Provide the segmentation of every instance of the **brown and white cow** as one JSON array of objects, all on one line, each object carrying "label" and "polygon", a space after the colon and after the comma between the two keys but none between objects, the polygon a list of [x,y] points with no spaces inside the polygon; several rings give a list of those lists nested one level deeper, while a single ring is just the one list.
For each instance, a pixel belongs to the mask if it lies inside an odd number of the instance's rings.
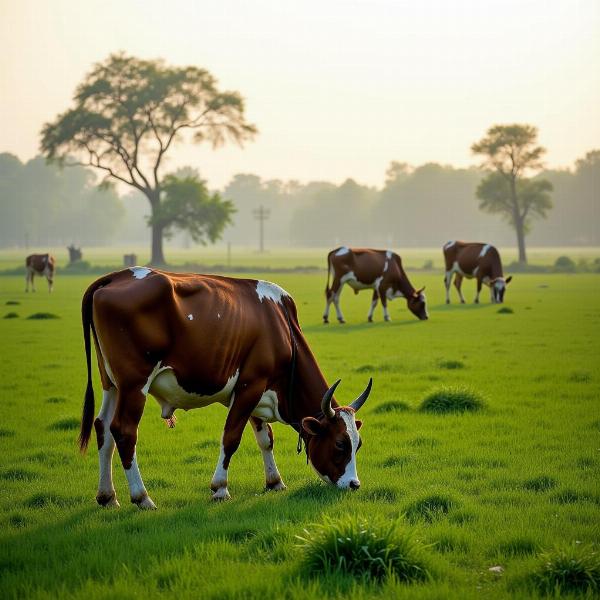
[{"label": "brown and white cow", "polygon": [[32,254],[26,257],[26,292],[29,292],[30,282],[33,293],[35,292],[34,277],[36,274],[40,276],[45,276],[48,282],[48,288],[50,293],[52,291],[55,268],[55,260],[53,256],[49,254]]},{"label": "brown and white cow", "polygon": [[[301,331],[293,299],[278,285],[264,281],[192,274],[175,274],[143,267],[133,267],[100,278],[88,287],[82,300],[82,315],[88,376],[80,435],[80,448],[85,451],[94,425],[99,449],[100,474],[97,502],[104,506],[118,506],[112,478],[112,458],[116,444],[127,478],[132,502],[143,508],[156,508],[146,490],[139,471],[136,452],[137,432],[148,394],[154,396],[161,408],[161,416],[171,428],[175,425],[174,410],[204,407],[219,402],[228,408],[216,469],[211,484],[214,500],[229,499],[228,472],[230,461],[240,442],[245,425],[250,422],[263,456],[267,489],[285,489],[273,457],[273,433],[269,423],[278,422],[291,425],[303,439],[308,459],[321,479],[340,488],[357,489],[360,485],[356,469],[356,453],[362,443],[358,432],[362,424],[354,416],[369,396],[371,385],[349,406],[338,407],[333,395],[338,382],[329,388]],[[94,421],[94,398],[91,376],[91,332],[94,340],[103,391],[102,407]]]},{"label": "brown and white cow", "polygon": [[[371,306],[368,315],[368,321],[372,322],[373,314],[379,300],[381,300],[385,321],[391,321],[387,308],[387,301],[400,297],[406,298],[408,308],[421,320],[428,319],[426,299],[423,293],[424,288],[417,290],[412,286],[405,273],[399,255],[389,250],[382,250],[342,247],[332,250],[328,255],[328,278],[325,292],[326,304],[322,320],[328,324],[330,304],[334,303],[339,323],[345,323],[339,304],[342,287],[347,283],[356,293],[365,289],[373,289]],[[329,287],[330,276],[333,284]]]},{"label": "brown and white cow", "polygon": [[453,274],[455,274],[454,284],[458,292],[461,303],[466,303],[461,288],[463,278],[477,278],[477,292],[474,302],[478,304],[482,283],[490,287],[491,299],[492,303],[502,303],[507,285],[513,277],[504,278],[502,264],[498,250],[492,245],[485,243],[454,241],[449,241],[443,247],[445,262],[445,271],[446,303],[450,304],[450,287]]}]

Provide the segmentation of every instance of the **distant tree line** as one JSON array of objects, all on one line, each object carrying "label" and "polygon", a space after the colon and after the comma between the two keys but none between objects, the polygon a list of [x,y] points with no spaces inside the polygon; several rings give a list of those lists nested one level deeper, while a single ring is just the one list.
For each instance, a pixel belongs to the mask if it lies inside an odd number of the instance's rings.
[{"label": "distant tree line", "polygon": [[[342,244],[406,247],[440,245],[449,237],[491,241],[500,245],[515,245],[514,231],[511,226],[479,210],[475,192],[486,174],[474,168],[463,169],[431,163],[415,167],[392,161],[382,189],[366,186],[349,179],[338,185],[328,182],[311,182],[304,184],[294,181],[266,180],[251,174],[236,174],[219,195],[232,202],[236,210],[222,240],[239,245],[256,245],[259,227],[251,212],[260,205],[271,210],[266,226],[266,245],[327,246]],[[94,173],[79,166],[61,170],[38,157],[23,164],[16,156],[0,153],[0,243],[2,247],[23,246],[26,240],[32,245],[65,245],[72,242],[85,245],[102,245],[114,243],[147,244],[149,210],[147,200],[136,191],[120,197],[113,187],[97,189]],[[545,246],[600,245],[600,150],[594,150],[576,162],[573,169],[544,170],[537,177],[551,182],[553,207],[528,235],[528,244]],[[189,235],[178,233],[172,241],[178,245],[194,243]]]}]

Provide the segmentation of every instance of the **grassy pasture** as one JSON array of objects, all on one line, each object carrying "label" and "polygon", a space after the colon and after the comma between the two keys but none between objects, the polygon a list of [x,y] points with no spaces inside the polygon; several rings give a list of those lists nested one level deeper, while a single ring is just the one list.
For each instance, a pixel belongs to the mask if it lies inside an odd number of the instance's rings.
[{"label": "grassy pasture", "polygon": [[[229,470],[232,502],[211,504],[208,486],[215,464],[225,412],[221,406],[179,414],[175,430],[165,428],[156,403],[149,397],[140,429],[138,456],[142,475],[159,511],[145,514],[129,504],[125,477],[117,459],[113,465],[121,510],[103,510],[96,506],[97,460],[93,442],[86,458],[78,455],[75,444],[85,379],[79,301],[90,277],[57,277],[55,293],[48,295],[41,281],[37,293],[25,295],[23,277],[0,277],[0,408],[0,598],[303,598],[328,597],[468,598],[535,597],[527,582],[543,550],[600,542],[600,354],[600,278],[596,275],[516,275],[507,292],[507,304],[514,312],[501,314],[485,297],[483,305],[445,305],[441,274],[413,274],[413,284],[427,286],[431,320],[418,323],[399,299],[391,304],[392,323],[384,323],[378,307],[375,324],[365,323],[371,294],[343,292],[342,305],[348,324],[322,326],[324,273],[267,275],[295,296],[303,329],[329,381],[342,377],[338,399],[350,402],[363,388],[369,376],[374,376],[374,393],[361,412],[363,445],[357,460],[362,487],[357,493],[343,493],[320,484],[303,457],[295,454],[296,437],[291,428],[274,425],[276,458],[288,491],[264,494],[262,461],[251,432],[247,432]],[[378,584],[337,576],[308,577],[300,571],[304,560],[296,536],[322,518],[346,515],[401,521],[399,526],[425,545],[434,579],[409,585],[393,580]],[[486,400],[485,408],[476,412],[434,414],[418,410],[422,399],[441,386],[467,386]],[[35,313],[52,313],[59,319],[25,319]],[[465,297],[473,299],[473,282],[465,282]],[[13,311],[18,318],[1,318]]]}]

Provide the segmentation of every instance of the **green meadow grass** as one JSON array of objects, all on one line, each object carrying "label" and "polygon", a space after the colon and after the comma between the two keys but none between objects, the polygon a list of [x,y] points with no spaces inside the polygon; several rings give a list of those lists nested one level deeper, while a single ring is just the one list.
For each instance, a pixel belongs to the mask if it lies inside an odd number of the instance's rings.
[{"label": "green meadow grass", "polygon": [[[169,431],[163,423],[157,403],[149,397],[139,433],[138,458],[142,475],[159,511],[143,513],[129,503],[126,481],[117,457],[113,463],[120,510],[106,510],[96,506],[97,460],[94,441],[85,457],[75,448],[85,380],[85,366],[79,314],[81,293],[92,278],[57,276],[54,294],[48,295],[40,281],[37,294],[25,294],[23,277],[0,277],[0,317],[16,311],[18,318],[0,319],[0,598],[321,598],[537,598],[535,581],[553,581],[542,569],[545,553],[585,547],[597,552],[600,535],[600,356],[600,278],[596,275],[516,275],[507,292],[506,303],[514,312],[502,314],[490,303],[445,306],[441,274],[408,273],[416,286],[426,285],[431,320],[419,323],[398,299],[391,304],[392,323],[384,323],[378,307],[375,324],[365,323],[371,294],[343,291],[342,305],[348,324],[322,326],[324,274],[268,274],[295,297],[303,330],[329,382],[343,378],[336,397],[347,403],[362,391],[370,375],[374,378],[373,394],[361,412],[363,445],[357,459],[362,488],[355,493],[337,491],[319,482],[303,456],[297,456],[294,430],[275,424],[275,455],[288,490],[264,493],[262,459],[251,432],[247,431],[230,467],[231,502],[211,504],[209,488],[226,411],[220,406],[178,414],[177,428]],[[396,523],[419,547],[431,577],[408,585],[394,576],[380,581],[340,573],[308,574],[304,547],[298,540],[328,518],[346,517]],[[484,407],[475,412],[428,413],[419,409],[426,396],[443,388],[468,389],[485,399]],[[35,313],[51,313],[59,319],[26,319]],[[475,285],[466,281],[465,297],[472,300]],[[101,387],[95,374],[97,400]]]}]

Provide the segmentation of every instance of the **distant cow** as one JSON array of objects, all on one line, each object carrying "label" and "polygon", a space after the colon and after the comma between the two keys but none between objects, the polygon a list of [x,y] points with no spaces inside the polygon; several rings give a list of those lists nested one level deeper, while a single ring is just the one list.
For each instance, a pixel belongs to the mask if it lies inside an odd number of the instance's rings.
[{"label": "distant cow", "polygon": [[[338,407],[333,395],[339,381],[329,388],[300,328],[294,301],[282,288],[270,282],[203,275],[170,273],[143,267],[134,267],[102,277],[88,287],[82,301],[82,314],[88,376],[80,436],[80,447],[85,450],[94,425],[98,442],[100,469],[97,503],[106,506],[118,506],[112,479],[112,457],[116,444],[129,485],[131,500],[141,508],[156,508],[147,493],[138,468],[136,452],[137,433],[147,394],[151,394],[160,405],[162,418],[173,428],[175,409],[187,410],[218,403],[228,408],[216,469],[211,484],[214,500],[228,499],[228,466],[238,447],[246,424],[250,422],[263,457],[267,489],[285,489],[273,456],[273,433],[269,423],[277,421],[291,425],[304,441],[308,460],[323,480],[340,488],[357,489],[356,454],[362,443],[358,431],[362,425],[354,416],[369,396],[372,382],[350,406]],[[102,406],[95,421],[91,368],[91,333],[94,340],[103,390]]]},{"label": "distant cow", "polygon": [[455,274],[454,284],[458,292],[461,303],[466,303],[461,288],[463,278],[477,278],[477,292],[474,302],[478,304],[482,283],[490,287],[492,303],[502,303],[507,285],[513,277],[504,278],[501,260],[498,250],[490,244],[482,243],[455,241],[449,241],[443,247],[445,262],[445,271],[446,303],[450,303],[450,287],[453,274]]},{"label": "distant cow", "polygon": [[[342,287],[347,283],[357,294],[360,290],[373,289],[372,303],[368,315],[368,321],[371,322],[379,298],[382,304],[385,321],[391,321],[387,308],[387,301],[400,297],[406,298],[408,307],[421,321],[428,318],[424,288],[417,290],[412,286],[403,269],[400,256],[389,250],[381,250],[342,247],[332,250],[328,255],[328,275],[326,291],[326,305],[323,317],[324,323],[328,323],[330,304],[334,303],[339,323],[345,323],[339,304]],[[330,288],[329,284],[330,276],[333,280]]]},{"label": "distant cow", "polygon": [[26,257],[26,292],[28,292],[30,284],[33,292],[35,292],[34,275],[45,276],[48,282],[49,293],[52,291],[55,268],[55,260],[53,256],[49,254],[33,254]]}]

